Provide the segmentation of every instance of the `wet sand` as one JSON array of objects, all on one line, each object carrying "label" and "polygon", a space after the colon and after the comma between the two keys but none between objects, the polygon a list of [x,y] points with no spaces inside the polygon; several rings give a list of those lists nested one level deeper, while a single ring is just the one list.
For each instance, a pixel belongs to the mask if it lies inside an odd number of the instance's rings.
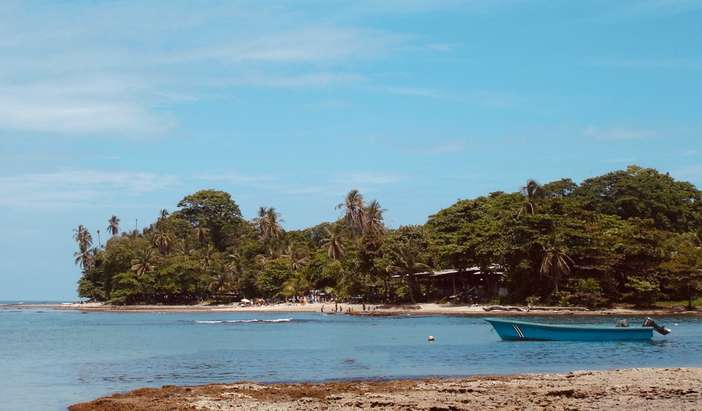
[{"label": "wet sand", "polygon": [[544,309],[527,309],[527,307],[518,307],[523,311],[486,311],[483,305],[462,305],[429,303],[412,305],[395,305],[391,306],[375,304],[356,304],[312,303],[308,304],[296,303],[288,303],[242,307],[235,305],[130,305],[125,306],[96,303],[72,304],[27,304],[6,306],[2,308],[25,309],[38,308],[43,309],[76,310],[90,312],[234,312],[238,313],[279,312],[317,312],[377,316],[416,315],[497,316],[533,316],[556,315],[597,316],[702,316],[702,310],[688,311],[677,309],[654,309],[646,310],[623,308],[617,308],[594,310],[586,310],[570,309],[566,307],[555,307]]},{"label": "wet sand", "polygon": [[391,381],[353,381],[312,384],[264,384],[242,383],[188,387],[166,386],[162,388],[142,389],[71,406],[70,411],[89,411],[96,410],[117,411],[158,410],[209,410],[225,411],[234,410],[343,410],[366,409],[393,410],[607,410],[702,410],[702,368],[680,369],[632,369],[592,372],[576,372],[565,374],[538,374],[507,376],[489,376],[452,379],[405,380]]}]

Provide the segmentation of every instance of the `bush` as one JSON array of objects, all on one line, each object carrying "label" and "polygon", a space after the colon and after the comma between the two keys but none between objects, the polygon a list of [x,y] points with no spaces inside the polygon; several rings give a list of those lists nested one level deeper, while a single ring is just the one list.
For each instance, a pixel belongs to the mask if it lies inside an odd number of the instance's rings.
[{"label": "bush", "polygon": [[627,281],[626,286],[631,291],[624,295],[624,299],[634,304],[638,307],[650,307],[654,306],[657,300],[661,298],[662,294],[660,290],[660,286],[657,280],[648,278],[638,277],[630,277]]},{"label": "bush", "polygon": [[566,296],[563,297],[567,305],[584,306],[590,308],[603,307],[608,305],[609,303],[608,299],[603,296],[602,289],[598,281],[593,278],[588,278],[584,279],[578,279],[572,282],[572,287],[573,291]]}]

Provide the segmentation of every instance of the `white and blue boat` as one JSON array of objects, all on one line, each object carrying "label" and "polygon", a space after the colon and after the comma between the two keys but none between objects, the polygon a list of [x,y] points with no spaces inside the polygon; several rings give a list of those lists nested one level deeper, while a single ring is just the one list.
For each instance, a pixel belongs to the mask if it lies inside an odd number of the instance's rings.
[{"label": "white and blue boat", "polygon": [[492,325],[499,336],[506,341],[625,341],[648,340],[652,339],[654,330],[664,335],[671,331],[666,328],[660,326],[648,317],[643,325],[634,327],[622,326],[595,326],[548,324],[491,318],[484,319]]}]

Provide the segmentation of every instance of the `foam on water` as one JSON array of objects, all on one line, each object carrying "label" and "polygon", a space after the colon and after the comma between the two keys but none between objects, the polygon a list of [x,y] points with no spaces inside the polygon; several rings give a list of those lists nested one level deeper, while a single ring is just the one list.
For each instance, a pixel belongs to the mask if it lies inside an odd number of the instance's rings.
[{"label": "foam on water", "polygon": [[226,320],[195,320],[194,322],[197,324],[225,324],[248,323],[286,323],[294,320],[291,318],[283,318],[279,319],[265,319],[261,320],[257,319],[248,319]]}]

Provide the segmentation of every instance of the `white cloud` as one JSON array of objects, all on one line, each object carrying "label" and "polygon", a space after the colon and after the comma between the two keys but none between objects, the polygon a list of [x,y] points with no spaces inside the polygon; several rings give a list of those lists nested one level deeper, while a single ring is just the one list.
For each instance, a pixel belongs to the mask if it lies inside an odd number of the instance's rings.
[{"label": "white cloud", "polygon": [[413,87],[395,86],[385,87],[386,91],[392,94],[402,95],[407,96],[422,97],[433,98],[439,98],[443,95],[438,91],[426,88]]},{"label": "white cloud", "polygon": [[659,58],[620,58],[604,58],[592,59],[589,63],[595,66],[601,67],[623,69],[656,69],[679,70],[702,70],[702,61],[697,60],[685,59]]},{"label": "white cloud", "polygon": [[53,209],[65,207],[79,207],[116,199],[125,196],[137,196],[171,187],[178,183],[178,179],[173,176],[141,172],[117,171],[113,172],[90,170],[65,170],[48,173],[35,173],[0,177],[0,190],[3,194],[0,198],[0,206],[16,208],[32,208]]},{"label": "white cloud", "polygon": [[263,73],[253,74],[246,74],[230,78],[219,78],[203,83],[212,86],[248,86],[278,88],[324,87],[333,85],[344,84],[351,84],[366,81],[366,77],[358,74],[346,73],[338,73],[321,72],[313,73],[280,75]]},{"label": "white cloud", "polygon": [[185,4],[171,3],[166,7],[147,8],[131,3],[53,3],[35,11],[0,2],[0,55],[4,56],[0,70],[0,130],[50,134],[109,135],[137,135],[165,133],[178,124],[168,113],[174,104],[201,99],[223,87],[326,87],[367,81],[363,74],[348,70],[348,63],[364,59],[382,58],[395,50],[400,50],[410,40],[401,34],[372,29],[356,24],[338,24],[333,17],[322,19],[291,5],[250,7],[226,2],[205,7],[191,7]]},{"label": "white cloud", "polygon": [[440,143],[428,148],[425,152],[431,154],[446,154],[455,153],[463,151],[465,147],[465,142],[458,140],[454,141],[451,141],[443,143]]},{"label": "white cloud", "polygon": [[359,172],[354,173],[341,174],[335,178],[336,183],[341,183],[353,186],[382,185],[396,183],[402,180],[400,175],[389,173]]},{"label": "white cloud", "polygon": [[600,128],[591,126],[583,130],[583,135],[586,137],[595,139],[612,141],[617,140],[636,140],[654,138],[660,134],[655,130],[634,128],[620,127]]},{"label": "white cloud", "polygon": [[244,185],[267,186],[276,180],[274,177],[267,175],[259,175],[249,174],[232,171],[225,171],[223,172],[210,172],[197,175],[195,179],[214,182],[220,182],[235,185]]},{"label": "white cloud", "polygon": [[302,183],[287,176],[261,175],[242,173],[234,171],[225,172],[210,172],[198,175],[194,178],[200,180],[234,186],[241,186],[272,193],[297,196],[295,195],[325,194],[339,196],[354,188],[371,191],[378,186],[398,183],[402,181],[402,176],[392,173],[360,172],[344,173],[323,177],[315,177],[317,184],[311,185]]},{"label": "white cloud", "polygon": [[195,48],[161,56],[157,61],[171,64],[195,61],[214,61],[228,63],[248,63],[252,62],[275,63],[329,62],[369,57],[384,51],[392,44],[400,44],[403,40],[401,36],[375,30],[327,26],[302,28],[281,33],[273,33],[230,40],[225,44],[215,46]]}]

